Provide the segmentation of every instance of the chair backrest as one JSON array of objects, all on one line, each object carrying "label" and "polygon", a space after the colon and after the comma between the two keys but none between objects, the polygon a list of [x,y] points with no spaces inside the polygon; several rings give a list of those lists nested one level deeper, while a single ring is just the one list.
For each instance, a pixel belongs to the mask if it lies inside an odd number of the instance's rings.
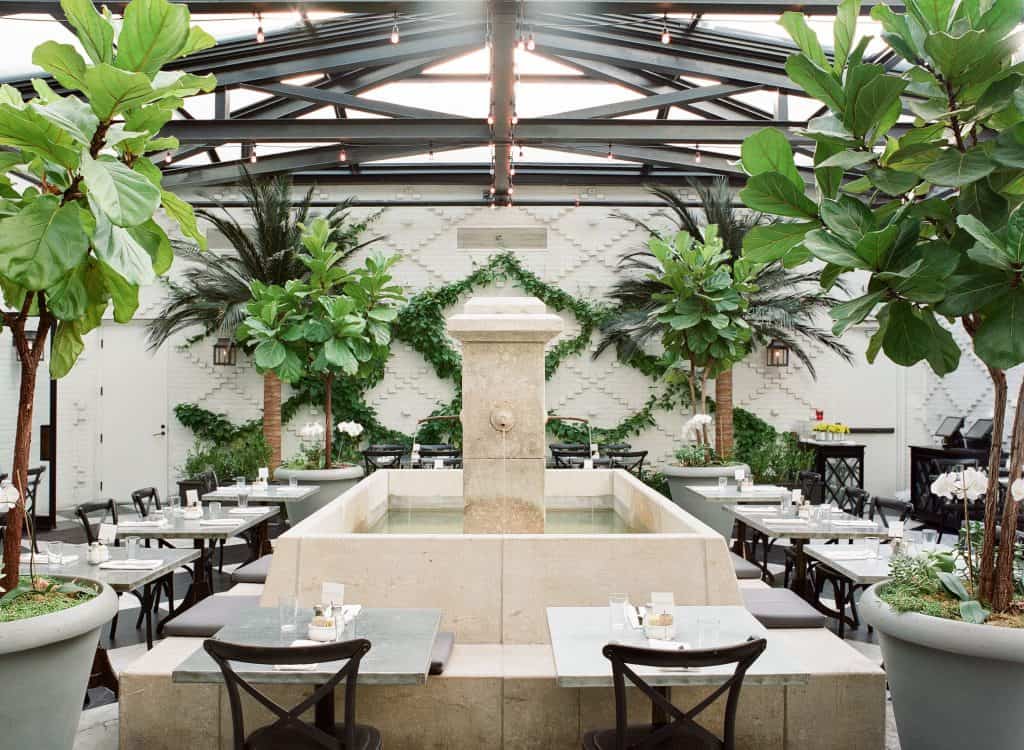
[{"label": "chair backrest", "polygon": [[854,487],[845,487],[841,496],[838,502],[839,507],[845,512],[858,517],[865,517],[865,511],[872,512],[869,493],[860,488]]},{"label": "chair backrest", "polygon": [[132,502],[140,516],[147,517],[153,508],[162,509],[161,501],[156,487],[147,487],[136,490],[131,493]]},{"label": "chair backrest", "polygon": [[395,445],[376,446],[372,445],[362,451],[365,473],[369,474],[379,469],[396,469],[401,468],[403,457],[409,452],[405,446]]},{"label": "chair backrest", "polygon": [[[579,459],[587,459],[591,457],[589,447],[582,445],[566,447],[565,448],[552,445],[551,451],[555,468],[574,468],[579,466]],[[577,460],[574,464],[573,458]]]},{"label": "chair backrest", "polygon": [[[216,662],[223,675],[231,709],[235,750],[245,750],[247,738],[245,731],[240,689],[243,690],[277,717],[273,723],[257,731],[273,728],[277,739],[285,732],[305,741],[303,747],[309,746],[310,742],[325,748],[355,748],[355,734],[356,684],[361,660],[371,648],[371,642],[365,639],[311,646],[281,647],[252,646],[208,639],[204,643],[204,648]],[[347,662],[341,669],[295,706],[288,710],[274,702],[235,671],[231,662],[255,664],[288,665],[343,661]],[[310,709],[323,701],[333,714],[334,690],[344,679],[345,685],[345,700],[344,715],[345,737],[340,738],[305,723],[299,718]]]},{"label": "chair backrest", "polygon": [[75,512],[84,529],[88,543],[98,542],[98,534],[92,525],[91,516],[98,513],[103,513],[98,522],[102,523],[109,517],[112,523],[118,524],[118,511],[116,503],[112,498],[107,500],[83,503],[76,506]]},{"label": "chair backrest", "polygon": [[869,516],[870,520],[875,520],[877,516],[885,527],[889,528],[889,519],[885,511],[889,510],[898,515],[898,520],[904,522],[909,519],[913,510],[913,505],[908,501],[903,501],[892,498],[884,498],[876,496],[872,496],[869,505]]},{"label": "chair backrest", "polygon": [[639,477],[641,476],[643,464],[647,456],[648,451],[631,451],[624,450],[620,451],[608,451],[606,455],[609,460],[610,468],[622,468]]},{"label": "chair backrest", "polygon": [[804,498],[813,505],[820,504],[824,498],[824,485],[822,475],[813,471],[800,471],[797,476],[797,480]]},{"label": "chair backrest", "polygon": [[605,455],[616,452],[624,452],[633,450],[631,444],[623,442],[624,443],[599,443],[599,452],[603,455]]},{"label": "chair backrest", "polygon": [[[695,738],[701,740],[700,747],[716,747],[731,750],[735,747],[735,721],[740,691],[746,672],[766,648],[766,640],[761,638],[718,649],[669,651],[614,644],[604,646],[603,653],[611,662],[612,667],[616,712],[616,735],[615,750],[627,750],[626,744],[628,721],[626,686],[627,679],[651,701],[656,712],[664,716],[667,722],[662,726],[655,728],[651,735],[634,746],[643,749],[678,746],[672,739]],[[670,699],[650,685],[633,670],[631,666],[645,666],[659,668],[696,668],[726,665],[735,664],[733,674],[687,712],[677,708]],[[723,695],[727,694],[722,739],[695,722],[696,717]]]}]

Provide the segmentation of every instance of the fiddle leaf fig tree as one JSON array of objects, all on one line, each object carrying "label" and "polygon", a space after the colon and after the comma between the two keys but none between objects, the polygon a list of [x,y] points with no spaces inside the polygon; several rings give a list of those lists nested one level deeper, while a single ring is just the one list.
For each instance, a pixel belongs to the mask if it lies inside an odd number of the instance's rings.
[{"label": "fiddle leaf fig tree", "polygon": [[184,234],[206,246],[190,205],[161,187],[161,172],[146,155],[178,147],[176,140],[158,135],[185,97],[214,89],[215,78],[162,69],[168,62],[214,45],[213,37],[191,24],[187,7],[162,0],[134,0],[126,6],[119,33],[109,11],[97,12],[89,0],[62,0],[61,6],[87,57],[71,45],[48,41],[36,47],[31,61],[48,72],[64,91],[60,93],[44,79],[33,80],[36,96],[27,101],[11,86],[0,86],[0,203],[0,281],[2,325],[10,330],[21,362],[20,398],[11,478],[21,497],[9,514],[5,538],[3,588],[9,592],[18,585],[19,553],[25,514],[24,499],[30,453],[35,382],[44,350],[52,342],[50,377],[61,378],[69,372],[84,349],[84,335],[98,326],[109,308],[118,323],[130,322],[139,305],[139,289],[170,269],[173,256],[170,241],[156,218],[163,214],[178,224]]},{"label": "fiddle leaf fig tree", "polygon": [[332,238],[333,229],[325,218],[319,217],[303,230],[302,243],[305,250],[296,257],[310,270],[308,280],[291,280],[282,285],[268,285],[254,281],[251,286],[253,299],[247,306],[247,316],[237,329],[236,340],[253,349],[254,363],[260,372],[272,371],[283,381],[293,383],[305,377],[319,378],[323,383],[325,416],[324,469],[332,467],[334,424],[332,410],[332,386],[336,377],[365,377],[387,357],[391,341],[391,324],[397,317],[397,304],[404,300],[402,287],[393,284],[390,269],[401,257],[372,254],[365,259],[363,266],[348,271],[342,264],[347,255]]},{"label": "fiddle leaf fig tree", "polygon": [[[813,144],[814,190],[799,175],[787,137],[777,131],[763,131],[747,139],[742,148],[742,164],[749,177],[740,197],[747,206],[793,220],[753,230],[746,236],[745,255],[756,263],[780,259],[792,266],[814,260],[824,265],[824,286],[853,271],[869,275],[865,292],[832,310],[836,334],[873,316],[879,325],[866,350],[870,362],[880,354],[905,367],[925,361],[940,377],[957,369],[962,354],[952,329],[962,326],[973,352],[986,367],[994,385],[994,435],[989,464],[983,549],[975,586],[980,599],[997,611],[1006,611],[1013,596],[1013,544],[997,545],[996,527],[1001,524],[1002,540],[1014,539],[1020,498],[1011,492],[1000,512],[999,472],[1007,404],[1006,370],[1024,362],[1024,67],[1012,59],[1022,42],[1017,28],[1024,17],[1022,0],[966,0],[962,2],[907,0],[905,14],[877,4],[870,14],[883,28],[882,38],[896,63],[879,64],[864,59],[870,37],[854,38],[860,0],[841,0],[834,28],[834,54],[826,54],[800,14],[788,12],[780,20],[800,50],[786,61],[788,77],[827,109],[797,135]],[[1024,458],[1024,410],[1018,407],[1011,434],[1011,481],[1020,477]],[[1024,405],[1024,390],[1015,401]]]}]

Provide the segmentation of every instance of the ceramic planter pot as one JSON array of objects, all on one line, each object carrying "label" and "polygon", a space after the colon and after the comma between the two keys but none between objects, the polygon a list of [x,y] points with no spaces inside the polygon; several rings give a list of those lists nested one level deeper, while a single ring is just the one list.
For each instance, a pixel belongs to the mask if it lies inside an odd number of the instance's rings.
[{"label": "ceramic planter pot", "polygon": [[664,474],[668,481],[673,502],[680,507],[719,533],[728,540],[731,536],[733,521],[732,516],[722,510],[721,503],[710,503],[702,496],[688,489],[688,486],[717,486],[719,477],[724,477],[735,486],[735,470],[742,468],[749,477],[750,469],[744,464],[733,464],[726,466],[688,467],[669,465],[664,468]]},{"label": "ceramic planter pot", "polygon": [[1024,711],[1020,710],[1024,693],[1024,630],[965,623],[913,613],[897,614],[876,595],[883,582],[865,592],[858,607],[861,618],[878,631],[902,750],[1002,750],[1020,746],[1024,732]]},{"label": "ceramic planter pot", "polygon": [[332,501],[352,487],[364,476],[364,468],[357,466],[350,466],[330,469],[296,469],[278,468],[275,472],[275,479],[286,481],[295,477],[300,485],[317,485],[321,488],[316,493],[303,501],[287,504],[288,520],[293,526]]},{"label": "ceramic planter pot", "polygon": [[46,748],[50,750],[72,750],[101,628],[112,619],[118,608],[117,596],[109,586],[98,582],[88,581],[99,589],[99,596],[66,610],[17,621],[0,624],[0,727],[0,746],[14,748]]}]

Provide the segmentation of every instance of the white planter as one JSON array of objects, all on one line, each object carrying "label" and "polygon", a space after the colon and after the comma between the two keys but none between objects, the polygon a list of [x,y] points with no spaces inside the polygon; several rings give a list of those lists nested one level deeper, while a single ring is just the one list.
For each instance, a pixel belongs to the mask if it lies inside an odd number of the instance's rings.
[{"label": "white planter", "polygon": [[747,476],[751,470],[744,464],[732,464],[725,466],[689,467],[670,465],[665,467],[663,472],[668,481],[672,499],[674,503],[712,528],[728,540],[731,538],[733,517],[724,511],[721,503],[709,503],[706,498],[688,489],[688,486],[717,486],[720,477],[725,477],[731,484],[735,484],[735,471],[742,468]]},{"label": "white planter", "polygon": [[100,587],[99,596],[66,610],[36,617],[0,624],[0,746],[7,748],[70,750],[73,746],[101,628],[112,619],[118,608],[117,596],[108,585],[88,581]]},{"label": "white planter", "polygon": [[300,485],[318,485],[320,489],[313,495],[303,501],[286,504],[289,522],[294,525],[334,500],[357,483],[364,475],[364,470],[360,465],[328,469],[296,469],[278,468],[275,472],[275,479],[285,481],[295,477]]},{"label": "white planter", "polygon": [[1004,750],[1021,746],[1024,735],[1024,688],[1024,630],[972,624],[913,613],[897,614],[878,597],[876,591],[884,582],[868,589],[861,598],[858,609],[863,620],[878,631],[902,750]]}]

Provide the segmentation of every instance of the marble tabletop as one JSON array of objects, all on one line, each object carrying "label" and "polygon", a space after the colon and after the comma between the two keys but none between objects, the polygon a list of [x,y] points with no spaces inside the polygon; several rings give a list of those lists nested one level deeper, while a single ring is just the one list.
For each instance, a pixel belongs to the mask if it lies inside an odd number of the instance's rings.
[{"label": "marble tabletop", "polygon": [[755,512],[742,505],[736,506],[724,506],[726,510],[734,515],[737,520],[754,530],[771,537],[797,539],[853,539],[887,535],[887,528],[877,522],[868,522],[843,512],[832,512],[827,520],[823,521],[799,518],[793,515],[783,516],[780,508],[764,512]]},{"label": "marble tabletop", "polygon": [[759,503],[772,504],[781,503],[783,498],[791,495],[792,491],[783,487],[771,485],[756,485],[750,490],[739,490],[733,482],[723,489],[715,485],[686,485],[687,489],[709,501],[720,502],[745,503]]},{"label": "marble tabletop", "polygon": [[[367,638],[373,645],[361,662],[358,682],[367,685],[425,685],[430,665],[432,649],[440,626],[441,610],[432,609],[365,608],[347,625],[342,639]],[[226,626],[215,635],[218,640],[251,645],[281,646],[306,637],[306,628],[311,617],[311,610],[301,611],[297,631],[285,634],[280,631],[277,607],[256,609],[245,623]],[[233,667],[241,675],[254,683],[321,684],[343,666],[343,662],[325,662],[305,671],[276,670],[268,665],[235,663]],[[174,670],[172,680],[181,683],[222,683],[221,671],[206,651],[200,647]]]},{"label": "marble tabletop", "polygon": [[[170,539],[218,539],[234,537],[264,522],[277,515],[280,511],[275,507],[260,507],[261,513],[233,514],[228,510],[223,510],[217,519],[238,519],[234,526],[222,525],[209,525],[201,523],[200,519],[191,520],[185,519],[179,515],[173,516],[168,512],[168,520],[166,524],[158,526],[133,526],[130,521],[125,521],[118,525],[118,538],[130,537]],[[210,520],[210,512],[207,507],[204,511],[204,520]]]},{"label": "marble tabletop", "polygon": [[813,544],[804,546],[805,553],[810,557],[824,564],[856,584],[869,585],[888,579],[890,575],[891,547],[887,545],[879,545],[878,557],[860,557],[859,555],[865,548],[860,545],[839,544],[835,545]]},{"label": "marble tabletop", "polygon": [[[151,570],[117,570],[103,569],[98,565],[92,565],[87,562],[88,546],[63,544],[63,556],[77,555],[79,560],[60,566],[54,566],[47,564],[36,564],[36,574],[87,578],[105,583],[119,593],[133,590],[158,579],[177,568],[196,560],[200,555],[200,550],[192,548],[173,549],[152,547],[152,548],[139,547],[136,557],[141,560],[161,559],[161,565]],[[127,548],[114,546],[109,547],[111,560],[127,560]],[[23,550],[20,567],[23,573],[28,570],[28,552]]]},{"label": "marble tabletop", "polygon": [[[252,485],[247,485],[248,497],[250,502],[262,503],[266,502],[289,503],[302,501],[317,493],[320,489],[320,485],[269,485],[264,488],[258,488]],[[238,497],[236,485],[219,486],[215,491],[205,493],[202,497],[204,501],[216,500],[234,502]]]},{"label": "marble tabletop", "polygon": [[[556,670],[556,682],[561,687],[612,687],[611,663],[602,654],[602,647],[613,640],[610,632],[608,607],[547,607],[547,618]],[[698,618],[710,618],[718,621],[717,646],[741,644],[750,637],[767,638],[767,648],[747,672],[745,684],[779,685],[802,684],[809,682],[809,673],[798,665],[798,661],[790,657],[783,642],[766,629],[743,606],[682,606],[676,608],[677,640],[692,648],[700,648]],[[733,672],[733,665],[687,670],[635,666],[635,671],[648,683],[655,686],[718,685]],[[647,648],[648,642],[642,630],[634,630],[627,627],[626,633],[616,639],[623,643]]]}]

